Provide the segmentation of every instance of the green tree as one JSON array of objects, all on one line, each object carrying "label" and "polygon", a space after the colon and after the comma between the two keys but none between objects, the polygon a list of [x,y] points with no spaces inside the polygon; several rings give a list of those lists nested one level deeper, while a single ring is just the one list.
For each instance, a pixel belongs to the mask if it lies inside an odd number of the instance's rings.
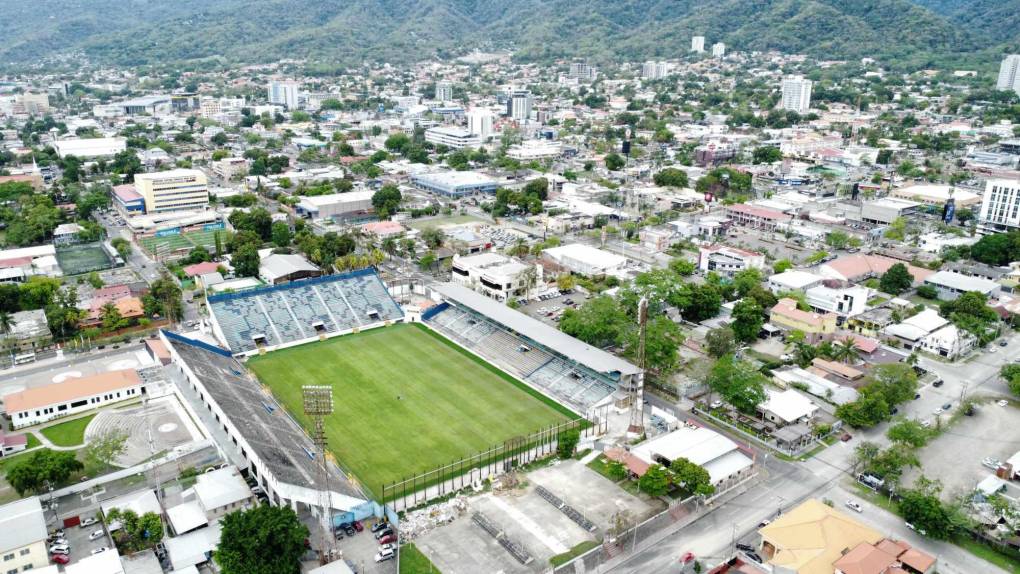
[{"label": "green tree", "polygon": [[717,359],[730,354],[736,350],[736,340],[733,331],[728,326],[709,330],[706,336],[706,341],[708,354]]},{"label": "green tree", "polygon": [[299,574],[301,570],[301,558],[305,552],[304,541],[309,535],[309,530],[299,520],[295,512],[288,507],[277,507],[269,505],[260,505],[251,509],[229,513],[221,519],[222,531],[219,544],[212,556],[224,574]]},{"label": "green tree", "polygon": [[924,284],[917,287],[916,291],[917,295],[923,298],[927,299],[932,300],[936,299],[938,295],[938,291],[935,287],[931,285]]},{"label": "green tree", "polygon": [[794,264],[788,259],[781,259],[776,261],[773,265],[773,269],[775,273],[782,273],[792,268]]},{"label": "green tree", "polygon": [[756,340],[764,322],[763,310],[754,299],[746,298],[739,301],[734,307],[732,313],[733,321],[730,326],[737,340],[743,342],[750,342]]},{"label": "green tree", "polygon": [[626,163],[623,157],[618,154],[614,152],[606,155],[605,160],[605,165],[608,170],[613,171],[617,171],[623,168]]},{"label": "green tree", "polygon": [[879,285],[880,290],[893,295],[897,295],[911,288],[914,278],[903,263],[896,263],[889,268],[881,277]]},{"label": "green tree", "polygon": [[[667,316],[661,315],[649,319],[646,327],[645,348],[645,368],[653,371],[661,377],[674,372],[679,365],[679,348],[684,340],[684,336],[678,325]],[[640,343],[640,331],[636,328],[632,328],[625,337],[625,356],[637,361]]]},{"label": "green tree", "polygon": [[378,216],[384,219],[398,211],[402,198],[401,192],[397,186],[392,184],[387,184],[374,193],[371,200]]},{"label": "green tree", "polygon": [[827,245],[835,249],[844,249],[849,245],[850,237],[845,231],[836,230],[828,233],[825,240]]},{"label": "green tree", "polygon": [[762,164],[773,163],[782,160],[782,153],[779,148],[772,146],[761,146],[754,149],[753,154],[753,164]]},{"label": "green tree", "polygon": [[706,376],[705,383],[712,391],[717,393],[727,402],[743,412],[748,413],[754,413],[757,406],[766,399],[765,386],[765,377],[750,364],[736,359],[733,355],[726,355],[716,361]]},{"label": "green tree", "polygon": [[422,230],[421,235],[421,239],[429,249],[436,249],[444,244],[445,240],[445,234],[436,227],[430,226]]},{"label": "green tree", "polygon": [[260,260],[257,247],[249,243],[242,246],[235,251],[232,256],[231,261],[235,274],[240,277],[258,277]]},{"label": "green tree", "polygon": [[663,187],[686,188],[689,184],[688,176],[685,171],[675,168],[665,168],[657,172],[653,177],[654,183],[659,186]]},{"label": "green tree", "polygon": [[557,437],[557,453],[560,459],[568,459],[572,457],[580,440],[580,434],[578,430],[574,429],[570,429],[559,433]]},{"label": "green tree", "polygon": [[84,449],[84,467],[87,474],[96,475],[110,468],[115,460],[126,451],[127,433],[113,430],[92,439]]},{"label": "green tree", "polygon": [[285,247],[289,246],[292,240],[292,235],[288,224],[282,220],[277,222],[273,223],[271,230],[271,239],[273,243],[279,247]]},{"label": "green tree", "polygon": [[929,481],[923,477],[917,481],[918,487],[900,492],[899,510],[904,519],[919,529],[925,531],[927,536],[937,539],[949,539],[957,529],[958,521],[951,510],[944,505],[939,496],[941,485],[938,481]]},{"label": "green tree", "polygon": [[556,280],[557,288],[561,291],[569,291],[573,289],[576,285],[576,280],[570,273],[564,273],[559,275]]},{"label": "green tree", "polygon": [[560,321],[560,329],[565,333],[600,348],[620,344],[626,334],[631,321],[624,310],[616,300],[607,296],[600,296],[585,302],[579,309],[566,309]]},{"label": "green tree", "polygon": [[688,277],[694,274],[697,268],[695,263],[686,259],[680,258],[673,258],[669,264],[669,269],[673,272],[683,277]]},{"label": "green tree", "polygon": [[833,344],[833,358],[845,363],[854,363],[860,358],[860,352],[856,340],[849,336]]},{"label": "green tree", "polygon": [[84,467],[72,451],[56,451],[46,448],[35,451],[18,459],[18,462],[9,467],[5,477],[8,483],[22,496],[31,493],[42,493],[48,486],[57,487],[67,482],[73,473],[81,471]]},{"label": "green tree", "polygon": [[908,445],[915,448],[919,448],[925,445],[932,435],[930,429],[923,427],[918,421],[910,419],[904,419],[891,426],[887,431],[886,435],[891,441]]},{"label": "green tree", "polygon": [[122,317],[116,305],[111,302],[107,302],[102,307],[100,311],[100,315],[103,331],[113,331],[126,325],[126,321]]},{"label": "green tree", "polygon": [[105,517],[107,524],[119,523],[121,527],[111,534],[121,551],[131,553],[154,547],[161,541],[164,535],[164,530],[161,518],[157,513],[149,512],[139,516],[132,510],[124,510],[114,507]]},{"label": "green tree", "polygon": [[122,259],[126,260],[129,258],[131,251],[131,245],[129,241],[120,237],[118,237],[111,240],[111,245],[118,253]]},{"label": "green tree", "polygon": [[658,464],[652,464],[640,478],[638,482],[639,489],[650,496],[657,497],[665,495],[669,489],[669,475],[666,469]]},{"label": "green tree", "polygon": [[674,476],[674,483],[678,485],[684,492],[690,495],[695,495],[710,496],[715,492],[715,488],[711,482],[711,478],[707,470],[685,458],[681,457],[673,461],[670,466],[670,470]]}]

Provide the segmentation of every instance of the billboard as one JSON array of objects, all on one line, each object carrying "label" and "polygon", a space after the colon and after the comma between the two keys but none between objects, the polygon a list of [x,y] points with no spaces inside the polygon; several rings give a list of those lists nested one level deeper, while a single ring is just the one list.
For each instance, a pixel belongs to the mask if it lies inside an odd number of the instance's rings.
[{"label": "billboard", "polygon": [[221,230],[225,228],[224,223],[222,221],[214,223],[206,224],[202,227],[204,231],[210,231]]},{"label": "billboard", "polygon": [[944,206],[942,220],[943,218],[944,223],[949,224],[951,223],[955,215],[955,201],[953,198],[949,198]]},{"label": "billboard", "polygon": [[162,229],[157,230],[155,234],[156,237],[164,237],[171,236],[180,235],[181,230],[178,226],[174,228]]}]

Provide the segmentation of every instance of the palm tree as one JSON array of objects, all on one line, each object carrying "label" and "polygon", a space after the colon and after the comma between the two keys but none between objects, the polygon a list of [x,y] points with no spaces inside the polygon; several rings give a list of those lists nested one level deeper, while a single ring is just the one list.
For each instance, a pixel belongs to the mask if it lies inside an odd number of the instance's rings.
[{"label": "palm tree", "polygon": [[794,343],[795,347],[795,356],[797,364],[803,368],[810,364],[817,356],[817,348],[809,344],[805,341],[798,341]]},{"label": "palm tree", "polygon": [[0,311],[0,333],[5,333],[10,331],[15,324],[15,322],[12,315],[5,311]]},{"label": "palm tree", "polygon": [[521,277],[522,285],[525,290],[525,297],[530,300],[530,292],[532,288],[534,288],[537,283],[537,272],[535,266],[529,266],[521,272]]},{"label": "palm tree", "polygon": [[385,253],[391,257],[396,253],[398,249],[398,245],[396,239],[392,237],[387,237],[382,243],[382,249]]},{"label": "palm tree", "polygon": [[860,352],[854,339],[849,336],[833,345],[833,353],[835,358],[845,363],[849,363],[856,362],[860,356]]}]

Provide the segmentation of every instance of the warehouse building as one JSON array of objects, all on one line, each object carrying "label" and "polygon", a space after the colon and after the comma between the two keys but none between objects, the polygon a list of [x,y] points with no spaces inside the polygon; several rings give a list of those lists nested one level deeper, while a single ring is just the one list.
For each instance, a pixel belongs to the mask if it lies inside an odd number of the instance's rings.
[{"label": "warehouse building", "polygon": [[474,171],[451,171],[445,172],[418,174],[412,176],[412,182],[417,188],[448,197],[459,197],[482,193],[495,193],[499,186],[498,182],[490,177]]},{"label": "warehouse building", "polygon": [[354,192],[302,197],[300,202],[296,206],[297,214],[310,219],[321,219],[344,220],[354,219],[365,216],[373,211],[372,198],[374,191],[356,191]]},{"label": "warehouse building", "polygon": [[53,142],[52,146],[60,158],[72,156],[84,159],[90,159],[111,157],[126,150],[126,139],[122,137],[114,137],[112,138],[99,138],[64,140]]},{"label": "warehouse building", "polygon": [[916,213],[919,211],[921,204],[917,202],[889,197],[888,197],[862,203],[861,217],[862,221],[877,224],[889,224],[901,217],[907,217]]},{"label": "warehouse building", "polygon": [[611,274],[622,269],[626,262],[626,258],[591,246],[576,243],[547,249],[542,252],[542,257],[546,260],[561,266],[574,273],[587,276]]},{"label": "warehouse building", "polygon": [[974,277],[951,271],[940,271],[924,279],[924,284],[932,286],[936,288],[939,300],[953,300],[967,292],[978,292],[989,298],[997,297],[1001,289],[1001,285],[997,282],[979,277]]}]

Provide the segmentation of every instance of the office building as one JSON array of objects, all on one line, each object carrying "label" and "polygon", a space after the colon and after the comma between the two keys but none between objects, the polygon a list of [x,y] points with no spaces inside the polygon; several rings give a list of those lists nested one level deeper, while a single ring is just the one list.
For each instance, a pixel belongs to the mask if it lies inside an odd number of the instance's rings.
[{"label": "office building", "polygon": [[805,113],[810,109],[810,105],[812,86],[812,81],[804,78],[803,76],[797,75],[793,76],[787,76],[782,83],[782,91],[781,108],[785,110],[801,113]]},{"label": "office building", "polygon": [[371,201],[373,191],[355,191],[351,192],[302,197],[300,202],[296,206],[297,213],[302,216],[313,219],[333,219],[342,220],[355,218],[370,213],[373,208]]},{"label": "office building", "polygon": [[493,132],[493,113],[487,109],[477,108],[467,111],[468,131],[473,135],[478,136],[483,140],[491,136]]},{"label": "office building", "polygon": [[1013,91],[1020,95],[1020,55],[1015,54],[1006,56],[1000,65],[1000,69],[996,86],[998,90],[1005,91]]},{"label": "office building", "polygon": [[207,178],[203,172],[193,169],[176,169],[170,171],[140,174],[135,174],[135,190],[145,199],[145,212],[150,214],[162,212],[182,210],[199,210],[207,208],[209,203],[208,194]]},{"label": "office building", "polygon": [[[498,301],[505,301],[512,297],[524,295],[535,285],[542,283],[543,266],[534,264],[529,265],[503,254],[491,252],[487,252],[466,256],[454,255],[451,278],[455,282]],[[527,270],[534,269],[535,282],[529,284]]]},{"label": "office building", "polygon": [[474,148],[480,146],[482,142],[482,138],[463,128],[447,126],[438,126],[425,131],[424,137],[427,142],[437,145],[442,145],[452,149],[462,149],[467,147]]},{"label": "office building", "polygon": [[284,105],[289,110],[294,110],[298,108],[299,104],[299,83],[292,81],[278,81],[274,80],[269,82],[268,87],[268,100],[270,104]]},{"label": "office building", "polygon": [[454,94],[452,82],[446,81],[440,81],[436,83],[435,90],[435,100],[442,102],[452,101]]},{"label": "office building", "polygon": [[124,369],[82,377],[72,377],[60,382],[24,390],[3,396],[4,410],[14,428],[21,428],[86,411],[98,408],[104,405],[130,399],[138,399],[144,392],[144,383],[135,369]]},{"label": "office building", "polygon": [[584,82],[593,82],[597,77],[597,67],[583,62],[575,62],[570,65],[569,77]]},{"label": "office building", "polygon": [[978,228],[981,233],[990,233],[1010,231],[1010,230],[1020,228],[1020,181],[1003,179],[991,179],[986,182],[986,188],[982,201]]},{"label": "office building", "polygon": [[695,36],[692,38],[691,49],[692,52],[700,53],[704,53],[705,40],[705,36]]},{"label": "office building", "polygon": [[509,95],[507,103],[507,115],[514,120],[521,121],[526,121],[530,119],[533,105],[533,97],[529,90],[514,90]]},{"label": "office building", "polygon": [[726,49],[726,45],[721,42],[712,45],[712,56],[714,57],[721,58],[725,56]]},{"label": "office building", "polygon": [[479,172],[469,171],[448,171],[441,172],[417,174],[412,176],[411,183],[417,188],[448,197],[457,197],[482,193],[493,194],[499,187],[499,182],[492,178]]}]

